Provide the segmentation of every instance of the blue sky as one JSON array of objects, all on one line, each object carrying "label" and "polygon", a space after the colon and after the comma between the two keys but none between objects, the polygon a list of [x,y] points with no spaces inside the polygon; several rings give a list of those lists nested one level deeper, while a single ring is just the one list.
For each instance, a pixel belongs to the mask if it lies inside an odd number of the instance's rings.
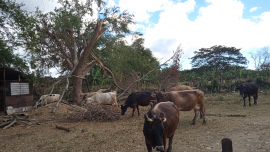
[{"label": "blue sky", "polygon": [[[132,30],[142,32],[145,39],[145,47],[150,48],[156,58],[157,57],[161,62],[170,58],[173,52],[180,43],[185,54],[181,57],[184,69],[191,69],[190,59],[193,55],[193,52],[201,48],[208,48],[215,45],[224,45],[230,47],[242,48],[241,52],[250,62],[247,68],[254,69],[254,63],[250,57],[249,53],[254,52],[263,47],[270,45],[270,0],[107,0],[109,6],[119,6],[121,11],[126,10],[135,15],[136,25],[129,26]],[[57,5],[56,0],[52,1],[53,0],[16,0],[26,4],[25,8],[33,11],[35,6],[40,6],[40,9],[46,12],[52,10]],[[131,43],[131,38],[128,36],[127,41]]]}]

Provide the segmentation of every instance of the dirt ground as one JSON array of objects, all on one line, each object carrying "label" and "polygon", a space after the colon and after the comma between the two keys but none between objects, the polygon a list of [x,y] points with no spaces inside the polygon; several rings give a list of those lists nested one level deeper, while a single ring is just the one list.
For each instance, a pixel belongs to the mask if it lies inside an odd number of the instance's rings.
[{"label": "dirt ground", "polygon": [[[54,151],[73,152],[83,151],[81,152],[92,151],[96,152],[103,151],[132,152],[138,152],[147,151],[144,140],[143,129],[144,120],[143,116],[150,107],[140,107],[140,117],[136,113],[134,117],[131,117],[132,109],[129,108],[124,116],[120,115],[120,107],[118,111],[119,120],[104,122],[94,122],[84,121],[74,122],[64,121],[68,114],[74,112],[74,108],[64,104],[54,113],[50,113],[51,109],[50,106],[45,106],[35,111],[33,119],[38,120],[44,120],[40,125],[36,125],[32,127],[21,125],[15,126],[5,130],[0,129],[0,152],[20,151],[27,152],[33,151],[46,152]],[[233,150],[236,152],[257,152],[270,151],[270,100],[269,102],[270,93],[259,94],[258,105],[253,105],[253,98],[251,99],[252,106],[243,107],[243,100],[238,93],[231,93],[227,94],[222,94],[212,95],[206,94],[205,100],[207,125],[202,125],[202,119],[197,119],[196,125],[190,126],[194,115],[194,111],[184,112],[180,112],[180,122],[174,137],[172,148],[174,152],[217,152],[221,151],[221,140],[224,138],[231,138],[233,143]],[[71,128],[72,132],[67,132],[63,130],[56,129],[56,125],[59,125]]]}]

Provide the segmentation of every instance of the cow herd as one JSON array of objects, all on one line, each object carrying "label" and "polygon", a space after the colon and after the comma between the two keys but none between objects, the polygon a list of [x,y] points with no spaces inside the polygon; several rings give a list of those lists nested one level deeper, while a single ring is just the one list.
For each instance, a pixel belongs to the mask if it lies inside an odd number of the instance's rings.
[{"label": "cow herd", "polygon": [[[191,125],[195,125],[197,116],[200,114],[200,118],[203,120],[202,124],[206,124],[205,115],[204,94],[201,90],[193,88],[189,86],[183,85],[179,85],[170,89],[169,92],[153,91],[155,92],[134,92],[129,94],[124,104],[120,105],[121,109],[121,114],[124,115],[128,108],[128,107],[133,108],[132,118],[134,115],[135,108],[138,112],[138,116],[140,115],[139,106],[145,106],[152,105],[148,112],[144,114],[144,123],[143,132],[145,139],[146,146],[149,152],[151,152],[153,147],[157,151],[166,151],[166,141],[169,137],[169,145],[167,149],[168,152],[172,150],[172,141],[179,122],[179,111],[189,111],[194,110],[195,114]],[[101,91],[96,91],[93,95],[85,100],[85,104],[87,104],[95,102],[99,104],[107,104],[112,103],[118,106],[116,98],[116,90],[105,93]],[[249,106],[251,106],[250,100],[250,96],[253,96],[255,105],[257,104],[258,94],[258,85],[253,82],[242,85],[236,87],[236,90],[239,90],[244,100],[244,107],[245,105],[245,98],[249,96]],[[41,97],[38,103],[41,104],[47,103],[50,100],[59,100],[59,96],[54,94],[49,96],[47,95]]]}]

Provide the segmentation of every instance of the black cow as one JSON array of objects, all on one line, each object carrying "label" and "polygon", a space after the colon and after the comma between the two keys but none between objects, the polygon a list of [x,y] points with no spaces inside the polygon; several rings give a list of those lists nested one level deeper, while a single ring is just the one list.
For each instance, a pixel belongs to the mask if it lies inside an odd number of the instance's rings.
[{"label": "black cow", "polygon": [[164,102],[158,103],[151,108],[144,116],[145,119],[143,131],[145,138],[146,145],[148,150],[148,152],[152,152],[152,147],[157,151],[165,151],[166,149],[166,141],[168,137],[169,139],[169,146],[167,152],[170,152],[172,149],[172,141],[179,122],[179,110],[177,106],[172,102],[168,101],[169,102]]},{"label": "black cow", "polygon": [[248,95],[249,99],[249,106],[251,106],[250,100],[250,96],[252,95],[254,99],[254,105],[257,105],[258,93],[258,85],[256,83],[252,82],[251,83],[247,83],[243,85],[235,87],[237,88],[235,89],[240,91],[240,95],[242,95],[244,100],[244,106],[243,104],[244,108],[246,106],[245,101],[245,99]]},{"label": "black cow", "polygon": [[151,100],[156,100],[156,98],[151,96],[152,93],[150,92],[134,92],[129,95],[127,99],[123,105],[120,105],[122,113],[122,115],[124,115],[128,107],[133,108],[132,118],[134,115],[135,108],[137,108],[138,113],[138,117],[140,115],[139,110],[139,105],[142,106],[148,106],[150,104]]}]

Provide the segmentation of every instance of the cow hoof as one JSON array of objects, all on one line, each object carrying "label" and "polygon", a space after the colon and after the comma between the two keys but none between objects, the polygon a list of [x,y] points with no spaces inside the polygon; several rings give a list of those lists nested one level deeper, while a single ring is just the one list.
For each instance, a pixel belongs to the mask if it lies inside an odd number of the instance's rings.
[{"label": "cow hoof", "polygon": [[246,105],[242,106],[245,107],[246,107]]},{"label": "cow hoof", "polygon": [[194,121],[191,125],[195,125]]},{"label": "cow hoof", "polygon": [[173,148],[169,147],[166,152],[171,152],[173,150],[171,149]]},{"label": "cow hoof", "polygon": [[254,103],[254,105],[257,105],[257,103]]},{"label": "cow hoof", "polygon": [[251,104],[248,105],[251,106]]},{"label": "cow hoof", "polygon": [[201,123],[204,125],[206,125],[206,122]]}]

